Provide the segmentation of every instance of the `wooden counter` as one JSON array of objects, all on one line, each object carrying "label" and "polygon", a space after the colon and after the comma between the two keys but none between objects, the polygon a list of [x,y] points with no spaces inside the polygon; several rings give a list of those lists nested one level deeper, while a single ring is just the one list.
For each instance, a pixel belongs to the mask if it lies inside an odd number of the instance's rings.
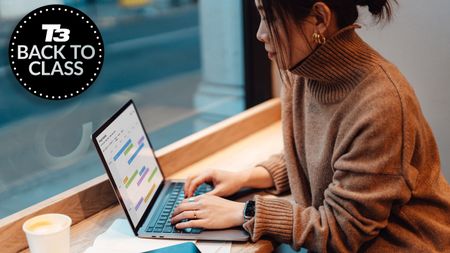
[{"label": "wooden counter", "polygon": [[[177,142],[155,153],[167,178],[174,179],[184,178],[189,174],[215,168],[236,171],[247,169],[266,159],[271,155],[282,150],[282,143],[279,100],[273,99],[234,117]],[[21,229],[22,223],[28,218],[42,213],[55,212],[68,214],[73,220],[74,224],[71,229],[71,252],[82,252],[93,244],[96,237],[107,229],[116,218],[125,218],[122,208],[118,205],[106,176],[102,176],[37,205],[6,218],[0,221],[0,244],[5,252],[27,252],[25,238]],[[275,246],[268,240],[261,240],[255,243],[232,243],[232,252],[271,252]],[[251,197],[246,195],[241,201]],[[267,195],[264,191],[257,194]]]},{"label": "wooden counter", "polygon": [[[232,170],[239,170],[251,167],[255,162],[260,161],[272,153],[281,151],[280,124],[275,123],[262,130],[188,167],[168,177],[173,179],[184,178],[189,174],[213,168]],[[118,205],[108,208],[93,216],[79,223],[72,228],[72,252],[82,252],[92,245],[97,235],[104,232],[112,223],[117,218],[126,218],[122,208]],[[272,243],[266,240],[261,240],[256,243],[232,243],[232,252],[272,252],[273,248]]]}]

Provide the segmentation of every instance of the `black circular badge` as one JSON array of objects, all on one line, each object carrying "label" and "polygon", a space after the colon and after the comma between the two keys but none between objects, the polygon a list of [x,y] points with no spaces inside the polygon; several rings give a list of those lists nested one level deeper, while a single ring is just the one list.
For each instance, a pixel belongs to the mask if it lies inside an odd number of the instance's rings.
[{"label": "black circular badge", "polygon": [[11,68],[16,78],[23,87],[32,94],[45,99],[56,100],[68,99],[77,96],[89,88],[94,82],[98,76],[103,64],[104,52],[103,40],[97,27],[87,15],[75,8],[63,5],[48,5],[37,9],[26,15],[17,25],[10,39],[9,52],[9,59]]}]

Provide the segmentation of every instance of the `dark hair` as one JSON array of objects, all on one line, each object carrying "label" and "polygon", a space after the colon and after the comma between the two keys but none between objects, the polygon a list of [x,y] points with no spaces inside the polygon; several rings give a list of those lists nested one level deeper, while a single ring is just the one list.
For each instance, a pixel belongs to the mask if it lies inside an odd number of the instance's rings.
[{"label": "dark hair", "polygon": [[263,8],[267,16],[269,22],[275,15],[279,17],[287,17],[296,22],[300,22],[310,14],[313,6],[316,2],[323,2],[333,11],[337,18],[338,27],[341,28],[352,24],[357,20],[359,15],[357,7],[360,6],[364,7],[367,6],[370,12],[378,22],[382,21],[383,19],[390,20],[392,16],[392,3],[396,3],[396,0],[262,0]]},{"label": "dark hair", "polygon": [[[359,18],[358,6],[366,7],[367,6],[370,12],[378,23],[384,20],[390,21],[392,14],[392,5],[397,3],[397,0],[261,0],[262,6],[269,29],[272,41],[280,52],[277,56],[278,62],[288,67],[287,50],[282,48],[279,39],[279,31],[275,28],[274,21],[277,19],[288,38],[289,39],[288,27],[290,22],[294,22],[296,24],[301,24],[302,21],[312,13],[312,9],[315,3],[319,2],[323,2],[329,7],[336,17],[338,28],[343,28],[354,23]],[[281,78],[284,79],[288,76],[287,72],[282,73],[279,67]],[[293,83],[290,79],[288,83]],[[299,29],[302,33],[303,29]],[[306,36],[304,32],[302,36]]]}]

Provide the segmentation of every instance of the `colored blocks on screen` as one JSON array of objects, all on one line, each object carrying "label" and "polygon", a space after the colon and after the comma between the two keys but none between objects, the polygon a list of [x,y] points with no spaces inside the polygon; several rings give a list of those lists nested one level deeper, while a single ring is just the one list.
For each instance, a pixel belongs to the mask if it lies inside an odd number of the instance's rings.
[{"label": "colored blocks on screen", "polygon": [[141,177],[138,182],[137,185],[139,186],[142,182],[146,175],[149,171],[149,170],[147,167],[144,172],[141,176]]},{"label": "colored blocks on screen", "polygon": [[129,166],[130,165],[142,149],[144,146],[143,142],[134,153],[128,161]]},{"label": "colored blocks on screen", "polygon": [[131,177],[126,184],[125,187],[128,188],[131,184],[135,178],[137,176],[138,172],[139,171],[135,170]]},{"label": "colored blocks on screen", "polygon": [[151,188],[147,194],[145,198],[145,203],[147,203],[147,202],[154,191],[156,187],[156,186],[154,183]]},{"label": "colored blocks on screen", "polygon": [[115,162],[126,149],[131,143],[131,139],[129,139],[116,154],[114,157],[114,160]]},{"label": "colored blocks on screen", "polygon": [[143,197],[141,197],[138,202],[136,206],[135,207],[135,211],[137,211],[142,203],[143,201]]},{"label": "colored blocks on screen", "polygon": [[147,181],[150,182],[156,173],[157,172],[157,168],[155,167],[152,172],[150,176]]},{"label": "colored blocks on screen", "polygon": [[131,142],[131,145],[127,146],[129,147],[125,149],[127,150],[124,151],[124,155],[127,155],[134,146]]}]

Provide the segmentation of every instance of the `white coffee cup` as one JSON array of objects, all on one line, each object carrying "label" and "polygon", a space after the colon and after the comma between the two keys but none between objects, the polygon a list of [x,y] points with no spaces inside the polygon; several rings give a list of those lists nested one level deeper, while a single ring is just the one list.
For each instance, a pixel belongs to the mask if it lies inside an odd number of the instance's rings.
[{"label": "white coffee cup", "polygon": [[22,227],[24,232],[25,232],[29,247],[31,253],[70,253],[70,228],[72,221],[70,217],[66,215],[54,213],[36,216],[24,222]]}]

